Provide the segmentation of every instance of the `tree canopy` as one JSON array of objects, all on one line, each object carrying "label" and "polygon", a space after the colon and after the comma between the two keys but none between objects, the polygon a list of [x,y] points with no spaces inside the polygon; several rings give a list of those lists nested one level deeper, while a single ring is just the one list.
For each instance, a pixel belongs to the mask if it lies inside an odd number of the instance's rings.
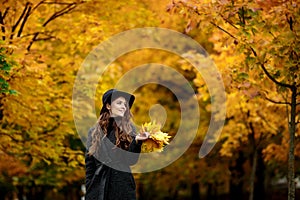
[{"label": "tree canopy", "polygon": [[[154,49],[142,49],[122,55],[109,65],[101,77],[92,71],[86,78],[92,82],[98,80],[95,102],[96,110],[100,110],[102,94],[108,89],[115,86],[125,73],[145,63],[157,63],[171,67],[183,75],[195,91],[200,111],[201,119],[197,135],[189,149],[176,161],[166,168],[154,172],[135,175],[139,197],[143,199],[175,199],[226,196],[236,198],[243,193],[255,200],[256,194],[271,195],[268,189],[279,179],[287,177],[288,198],[294,199],[297,192],[295,185],[295,177],[299,177],[299,159],[300,154],[299,131],[300,109],[299,45],[300,17],[299,1],[235,1],[223,0],[219,1],[143,0],[115,1],[73,0],[51,1],[46,0],[16,1],[8,0],[3,2],[0,11],[0,89],[0,196],[7,197],[26,195],[29,199],[50,197],[46,190],[53,190],[59,199],[59,193],[68,196],[64,192],[66,188],[75,188],[75,195],[83,195],[80,191],[80,185],[84,183],[84,158],[85,148],[75,127],[72,109],[72,100],[73,86],[79,69],[89,53],[102,42],[121,32],[135,28],[152,27],[167,28],[178,31],[190,37],[202,45],[216,65],[222,76],[226,94],[226,119],[220,138],[211,138],[218,143],[206,157],[199,159],[198,153],[211,122],[211,104],[214,99],[210,93],[203,77],[184,57],[189,56],[198,61],[204,59],[191,51],[179,56],[165,51]],[[154,105],[160,104],[167,114],[166,122],[162,129],[174,136],[180,124],[180,107],[173,93],[168,88],[154,84],[146,84],[135,91],[136,101],[132,109],[135,123],[139,125],[150,120],[149,109]],[[92,105],[84,104],[80,108],[83,114],[80,123],[85,123]],[[145,79],[152,74],[150,69],[144,75]],[[160,115],[154,115],[158,119],[162,119]],[[80,91],[87,94],[93,91]]]}]

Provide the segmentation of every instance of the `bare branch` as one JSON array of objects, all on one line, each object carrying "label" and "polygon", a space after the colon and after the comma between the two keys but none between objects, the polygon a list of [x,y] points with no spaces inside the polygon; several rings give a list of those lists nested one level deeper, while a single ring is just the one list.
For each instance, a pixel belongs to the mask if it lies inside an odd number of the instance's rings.
[{"label": "bare branch", "polygon": [[270,30],[269,32],[270,34],[274,39],[277,38]]},{"label": "bare branch", "polygon": [[231,37],[237,40],[237,38],[227,31],[218,25],[213,22],[209,22],[220,30],[224,32],[230,36]]},{"label": "bare branch", "polygon": [[[5,39],[5,31],[4,22],[4,18],[6,14],[4,12],[3,16],[1,10],[0,13],[0,22],[2,34],[3,32],[4,34],[2,37],[3,42]],[[6,10],[7,12],[7,9]]]},{"label": "bare branch", "polygon": [[[185,7],[186,7],[192,11],[193,12],[200,16],[201,15],[202,15],[200,11],[199,12],[198,7],[194,7],[190,5],[185,2],[181,1],[177,2],[177,4],[181,4]],[[224,29],[213,22],[211,21],[210,23],[222,31],[226,33],[233,38],[236,39],[234,36]],[[232,23],[229,22],[229,20],[227,20],[221,15],[224,20],[235,27]],[[173,5],[176,4],[173,0]]]},{"label": "bare branch", "polygon": [[42,34],[47,36],[51,36],[51,33],[55,32],[53,31],[42,31],[40,32],[36,32],[24,35],[22,35],[22,38],[34,36],[36,34]]},{"label": "bare branch", "polygon": [[[211,21],[210,23],[219,29],[227,34],[231,37],[235,39],[237,39],[237,38],[227,31],[218,25]],[[179,2],[181,3],[185,6],[189,7],[189,8],[194,10],[194,11],[197,15],[201,15],[201,14],[198,9],[199,8],[192,8],[189,6],[182,3],[184,2]],[[228,20],[227,20],[221,15],[222,18],[231,25],[235,28],[237,29],[237,27]]]},{"label": "bare branch", "polygon": [[44,28],[49,22],[50,22],[58,17],[70,12],[72,10],[75,8],[76,8],[76,3],[72,3],[70,4],[64,8],[59,11],[54,13],[43,25]]},{"label": "bare branch", "polygon": [[286,19],[289,25],[290,30],[293,31],[293,25],[294,21],[293,21],[292,17],[291,17],[286,14]]},{"label": "bare branch", "polygon": [[39,32],[38,32],[36,33],[35,33],[32,39],[27,47],[27,51],[30,51],[30,49],[32,45],[36,40],[37,36],[38,38]]},{"label": "bare branch", "polygon": [[[274,82],[275,83],[280,86],[285,87],[292,89],[293,87],[293,85],[288,84],[277,81],[269,72],[265,67],[264,63],[260,63],[260,65],[264,72],[270,80]],[[258,56],[255,50],[249,45],[249,46],[255,57],[259,57]]]},{"label": "bare branch", "polygon": [[24,27],[29,16],[30,16],[30,12],[32,8],[31,5],[30,5],[24,18],[21,25],[17,35],[17,37],[20,37],[22,33]]},{"label": "bare branch", "polygon": [[10,8],[11,7],[7,7],[5,10],[5,11],[2,17],[3,19],[3,21],[6,16]]},{"label": "bare branch", "polygon": [[263,70],[269,79],[270,79],[275,83],[278,85],[283,86],[281,87],[286,87],[292,89],[293,87],[292,85],[280,82],[275,79],[268,71],[265,67],[264,64],[262,64],[260,65]]},{"label": "bare branch", "polygon": [[15,24],[15,25],[12,26],[12,30],[11,34],[10,39],[13,39],[14,35],[14,33],[16,29],[26,13],[28,8],[30,4],[31,3],[27,2],[24,9],[23,10],[22,14],[20,16]]},{"label": "bare branch", "polygon": [[237,27],[230,21],[226,18],[225,17],[224,15],[220,14],[220,15],[223,19],[224,21],[230,24],[233,28],[238,29],[238,27]]},{"label": "bare branch", "polygon": [[[70,3],[70,4],[62,9],[54,13],[54,14],[41,26],[46,27],[48,23],[49,23],[58,17],[68,13],[74,9],[76,8],[76,3]],[[38,40],[38,35],[39,37],[40,32],[36,32],[38,33],[35,33],[32,39],[27,48],[28,52],[29,51],[33,43]]]},{"label": "bare branch", "polygon": [[44,0],[40,1],[36,6],[34,6],[30,13],[31,15],[34,11],[35,10],[46,1]]},{"label": "bare branch", "polygon": [[276,101],[267,97],[265,97],[265,99],[275,104],[280,104],[287,105],[291,105],[291,103],[287,102],[282,102]]},{"label": "bare branch", "polygon": [[6,30],[5,29],[4,22],[4,18],[5,18],[7,14],[9,9],[11,8],[7,7],[4,12],[2,16],[2,12],[0,10],[0,20],[1,30],[3,34],[2,38],[3,42],[6,38],[5,35]]}]

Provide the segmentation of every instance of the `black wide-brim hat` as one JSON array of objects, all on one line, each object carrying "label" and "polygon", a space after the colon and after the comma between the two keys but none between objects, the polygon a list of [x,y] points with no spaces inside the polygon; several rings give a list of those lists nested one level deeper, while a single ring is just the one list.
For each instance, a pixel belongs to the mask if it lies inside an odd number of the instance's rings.
[{"label": "black wide-brim hat", "polygon": [[102,98],[102,102],[103,106],[101,110],[101,114],[107,103],[108,103],[110,106],[112,101],[119,97],[124,97],[128,102],[129,108],[131,108],[134,102],[135,98],[135,96],[129,93],[115,89],[110,89],[103,94]]}]

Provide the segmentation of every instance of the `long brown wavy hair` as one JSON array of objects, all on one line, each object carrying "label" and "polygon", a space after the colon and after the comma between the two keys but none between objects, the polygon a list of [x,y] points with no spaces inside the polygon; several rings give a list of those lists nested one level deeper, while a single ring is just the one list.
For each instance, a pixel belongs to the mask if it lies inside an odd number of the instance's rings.
[{"label": "long brown wavy hair", "polygon": [[[114,119],[112,123],[116,139],[116,142],[115,147],[117,147],[121,148],[125,150],[128,150],[129,146],[132,141],[132,139],[131,135],[135,134],[132,127],[131,119],[133,116],[129,108],[128,103],[127,103],[125,112],[124,117],[121,118],[120,123],[118,125]],[[100,141],[102,138],[107,136],[107,129],[109,125],[111,119],[109,110],[106,107],[106,105],[103,105],[100,115],[93,131],[91,135],[92,139],[92,142],[88,152],[88,155],[92,155],[99,149]]]}]

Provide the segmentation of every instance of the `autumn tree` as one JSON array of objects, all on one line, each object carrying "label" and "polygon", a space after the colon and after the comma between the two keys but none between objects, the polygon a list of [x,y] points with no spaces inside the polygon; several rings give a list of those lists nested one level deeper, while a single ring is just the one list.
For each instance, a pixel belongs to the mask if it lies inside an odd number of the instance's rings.
[{"label": "autumn tree", "polygon": [[[134,1],[107,2],[101,1],[46,1],[42,0],[28,1],[4,1],[0,9],[1,37],[1,53],[16,63],[12,68],[8,76],[3,79],[8,83],[0,88],[6,90],[11,88],[17,91],[17,95],[9,95],[1,94],[1,133],[0,137],[1,143],[1,153],[11,157],[11,160],[17,160],[24,164],[21,173],[6,172],[11,168],[2,166],[3,172],[12,174],[11,185],[18,187],[19,195],[23,196],[22,191],[27,192],[28,198],[44,198],[35,194],[34,191],[40,191],[40,195],[43,195],[47,186],[58,189],[76,182],[83,183],[84,175],[84,164],[83,160],[84,146],[81,142],[74,127],[72,112],[72,94],[73,84],[77,71],[87,54],[102,41],[114,34],[126,29],[141,26],[149,26],[156,23],[154,19],[147,17],[152,15],[151,11],[145,10],[141,4]],[[112,82],[118,73],[119,67],[109,69],[112,74],[107,74],[102,80],[100,93],[113,86]],[[3,65],[1,69],[5,74],[8,69],[7,65]],[[133,23],[121,23],[125,21]],[[134,19],[141,19],[139,22]]]},{"label": "autumn tree", "polygon": [[[72,147],[70,140],[74,135],[74,130],[72,127],[72,117],[66,112],[70,107],[70,99],[66,99],[61,89],[67,78],[63,79],[55,75],[51,69],[52,64],[50,61],[50,57],[39,49],[54,41],[57,35],[56,29],[47,27],[59,18],[69,13],[77,7],[81,2],[70,1],[60,2],[36,1],[6,1],[2,3],[0,15],[1,31],[1,61],[3,62],[2,52],[8,58],[15,61],[13,67],[9,68],[5,63],[1,66],[3,70],[10,71],[5,78],[10,87],[16,91],[16,95],[11,95],[1,94],[1,146],[0,144],[1,152],[13,162],[22,163],[22,173],[12,173],[11,168],[5,167],[1,168],[3,173],[7,173],[12,175],[10,180],[11,184],[18,187],[20,197],[25,188],[40,188],[44,185],[55,186],[65,183],[61,174],[72,174],[79,165],[83,166],[83,159],[82,152],[79,147]],[[62,69],[56,68],[56,73],[61,73]],[[34,198],[34,196],[28,196],[28,198]],[[2,166],[6,163],[0,162]],[[2,86],[1,89],[7,89]],[[31,195],[28,193],[23,195]]]},{"label": "autumn tree", "polygon": [[229,46],[236,49],[236,52],[242,55],[243,57],[236,66],[236,70],[247,73],[256,70],[256,80],[267,78],[276,86],[277,96],[271,95],[267,88],[262,86],[260,96],[263,98],[276,104],[288,105],[288,120],[289,138],[288,186],[288,199],[295,199],[294,164],[295,158],[294,154],[297,118],[297,107],[299,104],[299,7],[299,1],[224,1],[203,1],[199,2],[193,1],[173,1],[171,4],[172,10],[182,14],[188,19],[188,26],[194,28],[208,26],[213,30],[218,30],[223,34],[213,42]]},{"label": "autumn tree", "polygon": [[[283,115],[273,120],[272,116],[277,112],[283,113],[283,108],[268,103],[264,109],[259,108],[265,99],[279,102],[292,97],[291,89],[285,90],[281,87],[272,85],[267,80],[269,75],[282,84],[292,85],[288,76],[297,75],[295,59],[297,52],[297,13],[292,13],[293,6],[284,8],[279,4],[270,6],[262,2],[256,4],[224,1],[199,4],[190,1],[174,2],[167,6],[168,0],[158,2],[154,0],[100,1],[80,1],[75,0],[53,1],[36,0],[30,1],[5,1],[0,10],[1,38],[1,74],[0,79],[1,89],[8,93],[0,93],[1,109],[0,140],[1,158],[17,163],[18,167],[12,164],[0,162],[1,177],[0,181],[10,182],[10,186],[18,187],[19,192],[28,188],[32,196],[27,195],[30,199],[34,198],[34,188],[40,191],[40,200],[44,194],[46,186],[58,189],[77,183],[83,183],[84,175],[83,155],[85,150],[74,127],[72,112],[72,90],[77,71],[90,51],[102,42],[117,33],[134,28],[154,26],[172,28],[190,36],[202,44],[220,66],[225,80],[226,90],[229,94],[227,122],[224,134],[214,150],[204,159],[198,159],[198,152],[209,124],[210,116],[210,97],[201,76],[179,56],[156,50],[146,50],[129,53],[118,58],[108,66],[101,78],[96,74],[97,66],[90,67],[86,77],[91,83],[96,80],[98,85],[94,99],[96,112],[101,106],[101,97],[104,91],[114,86],[123,75],[138,66],[147,63],[160,63],[178,70],[190,83],[197,94],[202,118],[196,139],[187,152],[177,161],[167,168],[148,174],[136,174],[138,184],[144,186],[143,196],[160,198],[171,197],[178,198],[191,196],[198,198],[203,192],[210,196],[226,193],[230,177],[229,170],[230,154],[234,154],[241,148],[244,153],[251,154],[262,150],[268,161],[273,161],[272,148],[284,153],[280,141],[284,146],[286,141]],[[135,116],[135,121],[138,125],[150,120],[149,111],[152,105],[159,104],[163,106],[168,115],[164,130],[174,135],[179,125],[179,106],[174,95],[168,88],[153,84],[147,84],[135,91],[137,98],[132,110]],[[81,108],[82,116],[81,124],[85,124],[90,114],[91,105],[83,103]],[[288,16],[282,15],[274,21],[270,21],[275,13],[289,11]],[[269,74],[258,73],[257,68],[265,69]],[[285,139],[276,142],[279,131]],[[147,78],[152,75],[150,70],[142,74]],[[5,63],[12,60],[16,61],[9,68]],[[10,90],[15,90],[17,95],[7,95]],[[286,158],[277,156],[275,162]],[[81,93],[93,93],[83,89]],[[233,49],[239,53],[235,58]],[[219,158],[217,152],[221,152],[223,157]],[[163,192],[155,195],[153,190]],[[187,56],[198,56],[187,52]],[[271,27],[271,35],[266,29]],[[293,36],[291,41],[286,35]],[[245,144],[251,144],[251,150]],[[263,132],[260,127],[267,128]],[[233,104],[239,102],[236,108]],[[293,48],[296,53],[291,53]],[[200,33],[199,28],[204,31]]]}]

